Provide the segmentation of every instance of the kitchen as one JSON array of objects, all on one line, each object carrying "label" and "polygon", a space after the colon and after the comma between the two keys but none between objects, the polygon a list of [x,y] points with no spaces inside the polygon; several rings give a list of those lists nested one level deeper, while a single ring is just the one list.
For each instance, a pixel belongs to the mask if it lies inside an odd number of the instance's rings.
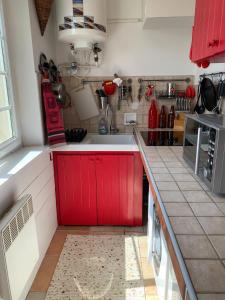
[{"label": "kitchen", "polygon": [[161,300],[180,299],[225,300],[225,258],[224,135],[225,57],[223,24],[225,1],[207,1],[119,0],[22,0],[18,3],[12,0],[1,0],[1,40],[0,63],[1,73],[0,128],[0,265],[0,300],[71,299]]}]

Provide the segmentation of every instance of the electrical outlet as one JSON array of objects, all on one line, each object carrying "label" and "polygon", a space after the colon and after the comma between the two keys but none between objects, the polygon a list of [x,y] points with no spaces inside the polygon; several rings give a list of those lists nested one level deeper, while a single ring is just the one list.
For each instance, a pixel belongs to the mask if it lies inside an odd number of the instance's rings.
[{"label": "electrical outlet", "polygon": [[124,116],[124,125],[135,125],[137,122],[137,114],[135,113],[125,113]]}]

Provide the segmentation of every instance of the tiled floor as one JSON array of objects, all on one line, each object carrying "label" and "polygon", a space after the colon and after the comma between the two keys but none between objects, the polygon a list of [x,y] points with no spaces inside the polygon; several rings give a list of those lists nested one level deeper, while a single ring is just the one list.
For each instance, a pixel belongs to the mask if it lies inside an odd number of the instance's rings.
[{"label": "tiled floor", "polygon": [[[138,236],[138,241],[140,252],[140,265],[144,280],[145,292],[145,300],[158,300],[154,277],[152,268],[147,262],[147,244],[146,227],[131,228],[125,227],[81,227],[70,227],[59,227],[56,232],[37,275],[34,281],[30,292],[26,300],[44,300],[50,283],[56,267],[61,252],[67,235],[111,235],[133,235]],[[70,300],[76,300],[75,298]]]}]

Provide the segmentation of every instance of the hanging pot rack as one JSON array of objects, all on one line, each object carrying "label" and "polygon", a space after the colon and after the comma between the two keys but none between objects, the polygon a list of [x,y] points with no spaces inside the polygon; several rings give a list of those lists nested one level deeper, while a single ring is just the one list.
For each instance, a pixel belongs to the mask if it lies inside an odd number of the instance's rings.
[{"label": "hanging pot rack", "polygon": [[225,76],[225,72],[217,72],[215,73],[211,73],[205,74],[205,73],[200,75],[199,77],[202,78],[209,77],[213,77],[211,78],[216,77]]},{"label": "hanging pot rack", "polygon": [[191,81],[191,80],[188,76],[187,78],[179,79],[173,79],[175,78],[171,79],[170,78],[166,79],[145,79],[139,78],[138,81],[139,83],[148,82],[183,82],[190,83]]},{"label": "hanging pot rack", "polygon": [[105,81],[103,80],[82,80],[82,84],[85,85],[83,84],[94,83],[102,83]]},{"label": "hanging pot rack", "polygon": [[[187,78],[181,79],[168,79],[170,78],[166,79],[145,79],[139,78],[138,81],[139,83],[148,82],[183,82],[190,83],[191,81],[191,80],[188,76]],[[103,81],[105,80],[84,80],[86,79],[82,80],[82,84],[95,83],[105,82]]]}]

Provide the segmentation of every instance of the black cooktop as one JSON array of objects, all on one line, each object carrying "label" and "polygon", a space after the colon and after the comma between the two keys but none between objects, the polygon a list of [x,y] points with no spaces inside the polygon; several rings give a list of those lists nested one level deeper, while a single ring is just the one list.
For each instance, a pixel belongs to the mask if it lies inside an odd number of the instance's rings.
[{"label": "black cooktop", "polygon": [[140,132],[143,139],[147,147],[148,146],[183,146],[183,139],[184,133],[183,131],[163,130],[163,131],[159,129],[158,130],[146,131],[142,131]]}]

